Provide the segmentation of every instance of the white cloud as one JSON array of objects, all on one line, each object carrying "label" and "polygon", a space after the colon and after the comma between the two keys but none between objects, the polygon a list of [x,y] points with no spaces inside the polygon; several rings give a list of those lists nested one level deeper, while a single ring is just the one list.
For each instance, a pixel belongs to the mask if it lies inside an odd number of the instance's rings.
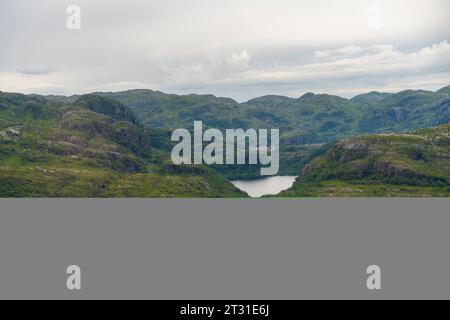
[{"label": "white cloud", "polygon": [[246,50],[241,51],[243,52],[237,53],[233,53],[231,57],[231,58],[228,59],[229,64],[232,66],[236,66],[240,68],[246,68],[250,65],[249,64],[251,57],[250,53]]},{"label": "white cloud", "polygon": [[339,58],[350,58],[359,55],[364,52],[365,48],[353,45],[342,48],[333,50],[317,51],[315,52],[315,56],[317,60],[321,60],[325,61],[330,60],[335,60]]},{"label": "white cloud", "polygon": [[[411,83],[410,88],[429,88],[431,83],[430,79],[437,78],[433,85],[437,87],[450,83],[450,45],[447,40],[411,53],[400,51],[391,45],[353,46],[316,52],[315,59],[312,63],[294,66],[286,66],[271,68],[248,68],[221,78],[214,78],[206,65],[195,69],[196,77],[190,81],[190,86],[200,86],[208,84],[212,86],[241,86],[247,88],[253,86],[276,85],[282,86],[297,85],[304,88],[308,91],[313,90],[323,91],[323,87],[335,92],[345,92],[345,85],[348,89],[360,86],[365,87],[377,87],[388,91],[390,87],[398,87],[397,83]],[[192,70],[185,68],[177,70],[174,74],[183,83],[189,76]],[[175,81],[171,77],[169,81]]]}]

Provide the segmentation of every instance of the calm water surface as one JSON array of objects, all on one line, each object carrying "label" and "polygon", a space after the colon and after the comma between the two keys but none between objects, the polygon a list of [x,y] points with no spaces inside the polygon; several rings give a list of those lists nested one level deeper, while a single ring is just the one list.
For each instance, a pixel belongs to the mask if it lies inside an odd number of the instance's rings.
[{"label": "calm water surface", "polygon": [[281,192],[290,188],[293,184],[295,182],[296,176],[277,176],[271,177],[251,180],[239,180],[231,181],[235,186],[241,190],[246,192],[252,197],[260,197],[266,195],[275,195]]}]

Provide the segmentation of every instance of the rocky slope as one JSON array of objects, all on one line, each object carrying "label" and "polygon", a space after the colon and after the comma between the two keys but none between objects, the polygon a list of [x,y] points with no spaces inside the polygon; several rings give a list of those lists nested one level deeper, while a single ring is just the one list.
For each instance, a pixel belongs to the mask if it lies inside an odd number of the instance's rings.
[{"label": "rocky slope", "polygon": [[168,158],[170,148],[167,131],[147,128],[139,124],[131,111],[119,102],[93,95],[84,96],[71,103],[50,101],[40,97],[0,93],[0,197],[242,197],[246,196],[225,179],[209,168],[203,166],[173,169]]},{"label": "rocky slope", "polygon": [[305,196],[446,196],[450,196],[450,124],[433,128],[425,129],[403,134],[379,134],[347,139],[340,142],[325,146],[317,155],[311,158],[292,188],[284,192],[280,196],[290,197]]},{"label": "rocky slope", "polygon": [[[0,92],[0,177],[1,181],[0,196],[58,196],[107,197],[113,196],[140,197],[225,197],[246,196],[226,181],[231,179],[259,177],[259,166],[172,167],[169,156],[171,148],[170,133],[173,128],[191,128],[195,120],[202,120],[206,127],[214,127],[223,130],[230,128],[279,128],[281,136],[280,163],[280,175],[294,175],[303,170],[302,177],[285,196],[361,195],[447,195],[448,158],[446,154],[447,145],[429,144],[424,132],[414,130],[448,124],[450,120],[450,94],[448,86],[438,91],[408,90],[396,94],[373,92],[348,99],[330,95],[308,93],[297,99],[279,96],[266,96],[239,103],[231,99],[205,95],[177,96],[149,90],[135,90],[112,93],[98,93],[72,97],[27,95]],[[440,126],[437,131],[445,130],[446,126]],[[415,133],[394,134],[407,131]],[[332,142],[349,138],[339,143]]]},{"label": "rocky slope", "polygon": [[250,100],[245,103],[240,103],[228,98],[220,98],[210,95],[189,95],[185,96],[173,95],[151,90],[135,90],[112,93],[98,93],[101,95],[119,101],[134,111],[137,116],[143,123],[155,128],[191,128],[195,120],[202,120],[206,126],[217,128],[222,130],[230,128],[279,128],[283,145],[300,145],[330,142],[358,134],[385,132],[397,132],[435,126],[447,123],[450,106],[450,99],[448,86],[436,92],[420,90],[408,90],[394,94],[373,92],[348,99],[331,95],[308,93],[297,99],[280,96],[265,96]]}]

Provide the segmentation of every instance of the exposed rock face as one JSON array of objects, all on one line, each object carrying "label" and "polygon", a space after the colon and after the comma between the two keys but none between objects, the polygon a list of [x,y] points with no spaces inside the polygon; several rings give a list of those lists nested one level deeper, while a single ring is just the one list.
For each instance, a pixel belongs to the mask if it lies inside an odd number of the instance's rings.
[{"label": "exposed rock face", "polygon": [[86,108],[96,113],[103,114],[109,116],[118,121],[127,121],[137,125],[136,119],[132,111],[122,104],[114,100],[93,94],[81,96],[75,103],[75,105],[81,107]]},{"label": "exposed rock face", "polygon": [[[67,133],[63,132],[56,132],[55,137],[56,143],[64,147],[59,154],[63,154],[68,155],[81,153],[82,151],[88,147],[88,144],[86,140],[78,136],[71,135]],[[53,141],[51,141],[50,144],[53,144]]]},{"label": "exposed rock face", "polygon": [[5,140],[14,140],[20,137],[21,136],[21,132],[24,127],[21,125],[16,125],[4,129],[1,131],[0,132],[0,138],[4,139]]},{"label": "exposed rock face", "polygon": [[57,131],[54,136],[54,141],[50,143],[52,151],[60,155],[74,156],[80,159],[84,157],[94,159],[101,162],[107,167],[111,167],[117,170],[133,171],[139,171],[143,169],[145,165],[140,156],[148,156],[151,152],[150,138],[144,130],[130,122],[118,121],[109,116],[97,113],[82,107],[69,107],[63,109],[60,119],[60,126],[61,130]]},{"label": "exposed rock face", "polygon": [[69,130],[84,132],[85,133],[92,136],[99,135],[109,135],[112,129],[111,123],[111,119],[105,116],[102,116],[88,110],[77,108],[67,108],[62,113],[61,120],[60,124],[62,129]]},{"label": "exposed rock face", "polygon": [[346,180],[359,179],[369,179],[403,183],[412,183],[450,185],[450,165],[448,161],[450,154],[450,125],[432,129],[424,129],[410,134],[388,134],[363,137],[345,140],[334,146],[323,156],[314,159],[303,169],[302,174],[304,178],[324,180],[331,179],[341,179]]},{"label": "exposed rock face", "polygon": [[[120,121],[115,121],[108,116],[104,116],[82,108],[67,108],[62,112],[60,125],[62,130],[75,131],[83,133],[92,138],[100,137],[114,141],[123,146],[129,147],[135,152],[139,151],[143,153],[146,149],[148,153],[151,147],[149,135],[141,128],[129,122]],[[60,138],[65,135],[60,133],[59,133]],[[65,142],[73,142],[66,139]]]},{"label": "exposed rock face", "polygon": [[116,123],[113,127],[113,131],[111,134],[112,139],[118,143],[125,146],[129,147],[133,152],[143,154],[147,154],[150,152],[151,144],[149,135],[143,130],[139,127],[131,125],[128,123]]},{"label": "exposed rock face", "polygon": [[368,146],[361,143],[356,140],[350,140],[346,143],[340,144],[334,148],[327,154],[327,158],[341,162],[346,162],[364,158],[368,155],[369,150]]},{"label": "exposed rock face", "polygon": [[437,122],[436,120],[436,125],[440,125],[450,123],[450,99],[446,99],[439,105],[438,118]]},{"label": "exposed rock face", "polygon": [[395,121],[400,122],[405,121],[407,118],[408,114],[407,110],[405,110],[401,108],[394,108],[392,111]]}]

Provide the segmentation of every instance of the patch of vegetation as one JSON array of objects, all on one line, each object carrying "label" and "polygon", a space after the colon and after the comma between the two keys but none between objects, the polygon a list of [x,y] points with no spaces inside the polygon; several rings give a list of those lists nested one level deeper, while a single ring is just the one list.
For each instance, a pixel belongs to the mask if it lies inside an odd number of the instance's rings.
[{"label": "patch of vegetation", "polygon": [[312,158],[304,168],[301,175],[290,189],[281,193],[281,197],[326,196],[427,196],[446,197],[450,196],[450,124],[434,128],[424,129],[409,133],[373,135],[347,139],[339,143],[324,147],[319,154]]},{"label": "patch of vegetation", "polygon": [[37,97],[1,93],[0,97],[2,106],[2,127],[0,131],[0,197],[201,197],[247,197],[247,195],[236,188],[228,181],[213,170],[205,166],[190,167],[184,168],[167,165],[170,151],[170,136],[166,130],[146,128],[138,123],[130,109],[116,101],[93,95],[83,96],[70,105],[65,101],[54,102]]}]

